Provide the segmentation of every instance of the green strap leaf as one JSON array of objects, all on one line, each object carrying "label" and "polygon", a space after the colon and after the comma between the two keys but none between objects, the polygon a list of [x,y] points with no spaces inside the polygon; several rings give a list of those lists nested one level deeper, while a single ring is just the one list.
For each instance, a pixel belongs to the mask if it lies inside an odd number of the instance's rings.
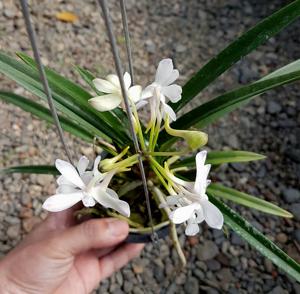
[{"label": "green strap leaf", "polygon": [[286,65],[265,76],[259,80],[261,81],[276,77],[286,74],[293,73],[291,72],[299,71],[300,69],[300,59],[297,60]]},{"label": "green strap leaf", "polygon": [[[0,72],[15,81],[27,90],[42,99],[47,101],[42,85],[39,80],[38,73],[31,67],[25,64],[21,63],[10,57],[0,52]],[[108,131],[104,127],[100,122],[100,120],[94,120],[89,114],[85,112],[75,103],[58,94],[58,93],[52,90],[52,96],[53,96],[55,105],[57,109],[70,119],[74,121],[84,128],[94,133],[98,136],[110,142],[111,142],[111,138],[104,133]]]},{"label": "green strap leaf", "polygon": [[183,87],[183,92],[182,99],[175,104],[171,104],[172,108],[177,112],[212,82],[223,73],[243,57],[265,42],[270,38],[279,32],[300,16],[300,1],[297,0],[279,10],[267,18],[260,22],[228,46],[221,52],[217,56],[212,59],[193,76]]},{"label": "green strap leaf", "polygon": [[96,93],[101,94],[96,88],[92,81],[95,79],[95,76],[89,71],[79,66],[75,66],[76,71],[77,71],[82,78]]},{"label": "green strap leaf", "polygon": [[[251,161],[260,160],[265,158],[265,156],[260,154],[255,153],[246,151],[209,151],[207,155],[206,164],[219,165],[225,163],[247,162]],[[184,167],[195,168],[195,156],[190,156],[192,157],[185,158],[173,164],[172,167]]]},{"label": "green strap leaf", "polygon": [[23,166],[15,166],[7,168],[2,169],[0,170],[0,174],[23,173],[36,174],[47,174],[58,175],[59,173],[55,166],[49,165],[25,165]]},{"label": "green strap leaf", "polygon": [[[45,72],[46,72],[48,81],[52,91],[56,91],[60,95],[69,100],[73,102],[81,108],[88,116],[93,118],[98,128],[108,130],[113,134],[109,137],[113,137],[117,133],[116,139],[120,137],[124,139],[130,139],[126,136],[126,132],[125,130],[115,116],[110,112],[100,112],[96,110],[89,105],[88,100],[93,96],[89,93],[79,86],[59,74],[53,70],[45,66]],[[30,57],[23,53],[16,54],[37,73],[36,64],[34,60]]]},{"label": "green strap leaf", "polygon": [[[256,96],[276,87],[296,81],[300,79],[300,69],[299,70],[280,75],[279,74],[274,77],[261,80],[226,93],[211,100],[205,103],[185,114],[172,124],[172,127],[176,129],[187,129],[193,126],[200,128],[203,128],[228,113],[243,105]],[[160,139],[159,143],[162,144],[161,150],[165,150],[177,140],[170,136],[165,131],[160,135]]]},{"label": "green strap leaf", "polygon": [[[0,91],[0,99],[13,104],[28,112],[32,113],[32,114],[41,119],[53,124],[54,122],[51,113],[48,109],[41,105],[35,102],[21,96],[12,93]],[[66,131],[88,142],[93,142],[94,135],[90,133],[86,130],[82,128],[63,116],[59,115],[59,118],[62,128]]]},{"label": "green strap leaf", "polygon": [[299,282],[300,282],[300,265],[294,260],[290,257],[282,250],[267,238],[237,213],[231,209],[225,204],[221,201],[216,198],[210,192],[209,197],[210,201],[219,208],[222,213],[223,213],[225,224],[238,234],[263,255],[271,260],[272,262]]},{"label": "green strap leaf", "polygon": [[274,204],[254,196],[238,191],[234,189],[223,186],[223,185],[214,183],[208,186],[207,191],[214,195],[214,196],[229,200],[242,205],[270,214],[283,217],[290,218],[294,216],[289,212],[281,208]]}]

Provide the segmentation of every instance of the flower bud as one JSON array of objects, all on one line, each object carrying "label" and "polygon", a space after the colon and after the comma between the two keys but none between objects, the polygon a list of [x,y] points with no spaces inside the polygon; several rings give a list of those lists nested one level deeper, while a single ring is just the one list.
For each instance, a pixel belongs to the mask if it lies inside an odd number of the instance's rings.
[{"label": "flower bud", "polygon": [[193,150],[197,149],[207,144],[208,139],[208,135],[205,133],[200,131],[184,130],[177,130],[170,127],[169,122],[169,117],[167,117],[165,121],[165,129],[167,133],[173,136],[183,138],[187,143],[190,149]]}]

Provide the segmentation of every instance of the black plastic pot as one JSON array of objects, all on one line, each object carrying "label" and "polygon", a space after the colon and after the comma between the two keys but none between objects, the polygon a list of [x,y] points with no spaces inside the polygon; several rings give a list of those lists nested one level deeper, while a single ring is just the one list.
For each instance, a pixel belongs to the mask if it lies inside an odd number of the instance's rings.
[{"label": "black plastic pot", "polygon": [[[152,234],[150,233],[144,233],[146,234],[140,233],[129,233],[129,234],[126,240],[124,241],[127,243],[148,243],[152,242]],[[166,225],[166,226],[159,229],[155,231],[157,235],[158,239],[162,239],[169,235],[169,225]]]}]

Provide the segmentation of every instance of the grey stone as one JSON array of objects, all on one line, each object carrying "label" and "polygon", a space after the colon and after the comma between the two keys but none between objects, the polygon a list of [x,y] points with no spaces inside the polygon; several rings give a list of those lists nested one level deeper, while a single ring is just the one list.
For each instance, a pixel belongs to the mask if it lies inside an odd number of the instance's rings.
[{"label": "grey stone", "polygon": [[123,276],[121,272],[119,271],[118,271],[115,276],[117,281],[119,285],[123,285]]},{"label": "grey stone", "polygon": [[294,217],[297,221],[300,221],[300,203],[295,203],[290,206],[290,210]]},{"label": "grey stone", "polygon": [[283,197],[286,202],[289,203],[299,202],[300,200],[300,191],[293,188],[289,188],[284,190],[283,191]]},{"label": "grey stone", "polygon": [[156,49],[156,46],[152,40],[146,40],[145,45],[147,52],[151,53],[155,53]]},{"label": "grey stone", "polygon": [[241,246],[245,245],[245,241],[237,234],[234,232],[233,231],[231,239],[231,243],[234,245]]},{"label": "grey stone", "polygon": [[206,262],[208,269],[212,271],[216,271],[220,270],[221,266],[221,265],[217,260],[213,259],[212,259],[210,260],[209,260]]},{"label": "grey stone", "polygon": [[140,288],[138,286],[134,286],[132,293],[135,294],[144,294],[144,291]]},{"label": "grey stone", "polygon": [[270,294],[288,294],[288,291],[284,289],[280,286],[276,286],[276,287],[272,289],[269,293]]},{"label": "grey stone", "polygon": [[197,258],[201,261],[205,261],[213,258],[217,256],[219,252],[219,250],[215,243],[209,240],[205,240],[203,244],[200,244],[197,248]]},{"label": "grey stone", "polygon": [[123,287],[125,292],[127,293],[131,293],[133,289],[133,284],[129,281],[125,281]]},{"label": "grey stone", "polygon": [[300,284],[296,282],[296,283],[293,284],[293,289],[294,287],[295,294],[300,294]]},{"label": "grey stone", "polygon": [[228,268],[222,268],[218,273],[217,271],[217,275],[219,279],[220,279],[222,283],[228,283],[232,280],[233,276],[231,270]]},{"label": "grey stone", "polygon": [[230,165],[234,168],[233,169],[239,172],[241,172],[245,170],[245,164],[239,163],[233,163]]},{"label": "grey stone", "polygon": [[7,236],[11,239],[15,239],[20,237],[20,230],[21,228],[19,224],[14,225],[10,226],[7,230]]},{"label": "grey stone", "polygon": [[274,101],[269,101],[267,105],[267,109],[268,113],[273,114],[281,112],[282,108],[280,104]]},{"label": "grey stone", "polygon": [[200,270],[196,268],[196,269],[193,270],[194,277],[195,275],[199,280],[203,280],[205,278],[205,274]]},{"label": "grey stone", "polygon": [[198,294],[199,292],[199,283],[197,279],[193,277],[189,277],[184,285],[184,287],[185,293],[194,294]]},{"label": "grey stone", "polygon": [[165,277],[163,268],[159,267],[156,267],[154,272],[154,276],[157,282],[159,283],[163,281]]},{"label": "grey stone", "polygon": [[294,236],[297,242],[300,243],[300,229],[296,229],[294,232]]},{"label": "grey stone", "polygon": [[175,294],[176,292],[177,287],[176,283],[172,283],[169,287],[166,292],[166,294]]}]

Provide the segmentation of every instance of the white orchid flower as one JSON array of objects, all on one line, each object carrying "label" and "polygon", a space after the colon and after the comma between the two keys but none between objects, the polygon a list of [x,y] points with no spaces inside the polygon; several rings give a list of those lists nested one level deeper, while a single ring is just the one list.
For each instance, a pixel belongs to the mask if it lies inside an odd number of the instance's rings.
[{"label": "white orchid flower", "polygon": [[[97,78],[92,81],[94,85],[98,91],[105,93],[104,95],[97,96],[89,99],[89,103],[96,109],[99,111],[108,111],[114,109],[119,106],[123,100],[121,88],[118,76],[113,74],[110,74],[104,79]],[[123,77],[126,90],[127,90],[127,94],[129,98],[133,103],[137,103],[141,99],[142,87],[138,85],[131,86],[131,78],[130,73],[126,72]]]},{"label": "white orchid flower", "polygon": [[168,100],[174,103],[178,102],[181,99],[182,87],[176,84],[173,84],[175,80],[179,77],[179,73],[177,69],[174,69],[173,63],[171,59],[164,59],[160,61],[156,73],[155,81],[152,84],[145,88],[142,94],[142,100],[137,104],[140,105],[141,103],[145,104],[145,99],[151,98],[149,102],[151,111],[151,121],[155,118],[158,110],[160,110],[163,118],[168,114],[172,121],[176,121],[176,115],[172,108],[167,104]]},{"label": "white orchid flower", "polygon": [[186,235],[194,235],[199,232],[199,228],[198,224],[205,220],[208,225],[213,228],[218,229],[222,228],[224,219],[222,214],[216,206],[210,202],[206,193],[206,189],[210,182],[207,178],[211,167],[210,163],[205,165],[207,153],[206,151],[201,151],[196,156],[196,167],[197,169],[195,182],[187,182],[174,176],[171,176],[172,180],[180,187],[181,192],[177,195],[168,196],[166,200],[168,205],[175,208],[175,210],[171,212],[169,216],[173,223],[178,224],[187,222]]},{"label": "white orchid flower", "polygon": [[98,168],[101,159],[100,155],[95,159],[93,171],[86,171],[89,161],[85,156],[82,156],[77,165],[77,170],[71,163],[58,159],[55,162],[56,167],[61,174],[61,176],[56,180],[59,186],[55,195],[51,196],[44,202],[43,207],[45,209],[52,212],[58,212],[67,209],[81,201],[85,207],[91,207],[98,203],[106,208],[110,208],[115,210],[127,217],[130,215],[130,209],[128,203],[119,199],[117,193],[108,187],[109,184],[116,171],[114,170],[104,174],[100,173]]}]

